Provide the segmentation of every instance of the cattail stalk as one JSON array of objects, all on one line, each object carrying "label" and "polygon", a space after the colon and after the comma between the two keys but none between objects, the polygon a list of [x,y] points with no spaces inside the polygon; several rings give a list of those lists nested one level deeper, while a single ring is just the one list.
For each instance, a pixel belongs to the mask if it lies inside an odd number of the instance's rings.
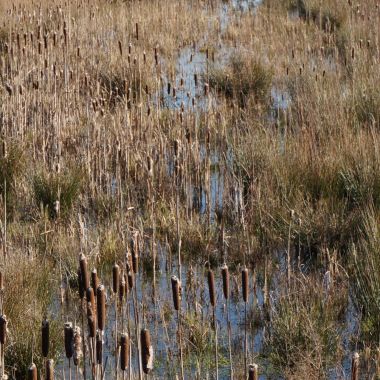
[{"label": "cattail stalk", "polygon": [[232,355],[231,334],[231,327],[229,313],[229,297],[230,291],[229,274],[229,270],[227,265],[226,263],[222,266],[221,273],[222,271],[223,288],[223,292],[226,302],[226,319],[228,335],[229,356],[230,364],[230,376],[232,380],[233,378],[233,366]]},{"label": "cattail stalk", "polygon": [[249,285],[248,271],[247,267],[244,267],[242,271],[242,292],[244,304],[244,362],[245,374],[245,378],[247,378],[247,363],[248,352],[247,331],[247,305],[248,301]]},{"label": "cattail stalk", "polygon": [[214,330],[215,342],[215,355],[216,375],[216,380],[218,380],[218,344],[217,325],[215,312],[216,304],[215,282],[213,270],[209,269],[208,272],[208,281],[209,293],[210,303],[212,307],[213,326]]},{"label": "cattail stalk", "polygon": [[180,358],[181,372],[181,376],[182,380],[184,380],[183,354],[182,347],[182,340],[181,317],[181,283],[179,279],[175,276],[172,276],[171,281],[172,287],[172,291],[174,308],[177,312],[177,321],[179,350]]}]

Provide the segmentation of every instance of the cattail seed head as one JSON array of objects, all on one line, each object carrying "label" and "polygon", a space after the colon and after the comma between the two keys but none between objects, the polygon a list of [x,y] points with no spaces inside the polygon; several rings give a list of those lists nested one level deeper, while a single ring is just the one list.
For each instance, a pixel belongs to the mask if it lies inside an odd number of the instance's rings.
[{"label": "cattail seed head", "polygon": [[242,290],[243,298],[244,302],[248,302],[249,284],[248,273],[248,269],[245,267],[242,271]]},{"label": "cattail seed head", "polygon": [[99,285],[97,289],[97,314],[98,326],[99,330],[104,331],[105,327],[106,317],[106,312],[105,307],[106,309],[105,302],[106,302],[105,297],[105,289],[103,285]]},{"label": "cattail seed head", "polygon": [[113,291],[115,294],[117,293],[119,289],[120,275],[120,270],[119,265],[115,264],[113,267]]},{"label": "cattail seed head", "polygon": [[3,346],[4,345],[6,341],[7,329],[7,322],[6,315],[4,314],[0,316],[0,342]]},{"label": "cattail seed head", "polygon": [[154,357],[153,348],[151,344],[150,334],[148,330],[147,329],[143,329],[142,328],[140,337],[141,341],[141,348],[142,362],[143,370],[145,374],[149,374],[153,369],[153,361]]},{"label": "cattail seed head", "polygon": [[355,352],[352,359],[351,374],[351,380],[359,380],[359,354],[356,352]]},{"label": "cattail seed head", "polygon": [[214,308],[216,304],[216,302],[215,285],[214,274],[212,270],[210,268],[207,275],[208,279],[209,294],[210,302],[210,303]]},{"label": "cattail seed head", "polygon": [[134,275],[132,271],[128,271],[128,287],[129,289],[133,289],[134,283]]},{"label": "cattail seed head", "polygon": [[102,363],[103,349],[103,342],[102,338],[101,333],[98,332],[96,335],[96,360],[98,364],[100,364]]},{"label": "cattail seed head", "polygon": [[224,264],[221,269],[222,274],[223,286],[223,293],[226,300],[229,298],[229,270],[227,264]]},{"label": "cattail seed head", "polygon": [[119,299],[121,303],[122,303],[125,298],[127,289],[127,283],[125,279],[125,275],[122,273],[121,275],[121,279],[119,285]]},{"label": "cattail seed head", "polygon": [[45,359],[46,358],[48,357],[49,349],[49,321],[46,319],[45,318],[42,322],[42,326],[41,330],[42,340],[41,339],[42,347],[42,355]]},{"label": "cattail seed head", "polygon": [[64,336],[65,350],[66,356],[68,359],[72,358],[74,349],[73,342],[74,337],[74,333],[73,326],[71,322],[67,322],[64,326]]},{"label": "cattail seed head", "polygon": [[3,291],[4,289],[4,276],[3,272],[0,272],[0,291]]},{"label": "cattail seed head", "polygon": [[54,361],[51,359],[50,359],[46,361],[46,368],[45,370],[46,374],[45,379],[48,380],[54,380]]},{"label": "cattail seed head", "polygon": [[37,368],[35,364],[33,363],[32,363],[28,370],[28,380],[36,380],[38,379]]},{"label": "cattail seed head", "polygon": [[97,289],[99,285],[98,281],[97,270],[95,269],[93,269],[91,273],[91,284],[93,289]]},{"label": "cattail seed head", "polygon": [[74,330],[74,338],[73,342],[74,350],[73,356],[74,366],[75,364],[77,367],[81,360],[83,355],[82,348],[82,342],[81,331],[80,327],[76,326]]},{"label": "cattail seed head", "polygon": [[90,286],[88,273],[87,266],[87,258],[83,255],[85,254],[81,254],[80,257],[80,267],[82,280],[83,288],[86,289]]},{"label": "cattail seed head", "polygon": [[179,280],[176,276],[172,276],[171,279],[172,290],[174,307],[177,312],[180,308],[181,300],[181,284]]},{"label": "cattail seed head", "polygon": [[96,318],[95,313],[91,304],[89,303],[87,303],[87,316],[88,324],[89,336],[90,338],[94,338],[96,335]]},{"label": "cattail seed head", "polygon": [[258,368],[257,364],[253,364],[249,365],[249,374],[248,379],[251,380],[258,380]]},{"label": "cattail seed head", "polygon": [[135,235],[131,242],[131,246],[132,264],[133,272],[136,273],[138,273],[139,256],[138,247],[138,236],[136,233]]},{"label": "cattail seed head", "polygon": [[77,272],[78,284],[78,290],[80,299],[83,299],[85,294],[85,288],[83,286],[82,273],[80,268],[79,267]]},{"label": "cattail seed head", "polygon": [[129,356],[129,339],[128,334],[123,333],[120,338],[120,367],[122,371],[124,371],[128,368]]}]

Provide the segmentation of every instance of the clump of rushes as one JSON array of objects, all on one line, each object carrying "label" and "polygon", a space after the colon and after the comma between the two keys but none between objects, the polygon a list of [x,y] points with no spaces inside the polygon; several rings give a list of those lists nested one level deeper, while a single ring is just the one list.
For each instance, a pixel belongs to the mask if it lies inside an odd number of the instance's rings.
[{"label": "clump of rushes", "polygon": [[251,100],[255,103],[259,103],[264,105],[269,102],[270,96],[270,91],[272,80],[272,70],[260,62],[255,60],[248,56],[242,54],[232,55],[229,61],[227,67],[219,68],[215,67],[211,69],[210,73],[209,82],[210,87],[214,88],[218,91],[223,93],[226,97],[232,100],[236,100],[237,104],[241,107],[246,107]]},{"label": "clump of rushes", "polygon": [[44,210],[47,211],[50,218],[54,219],[58,217],[56,210],[56,202],[59,201],[59,217],[68,217],[71,210],[77,200],[82,188],[84,175],[81,169],[72,169],[65,172],[54,172],[48,173],[42,172],[34,176],[33,183],[34,196],[37,207],[43,206]]},{"label": "clump of rushes", "polygon": [[153,347],[151,344],[151,340],[149,331],[146,329],[142,329],[141,332],[140,336],[141,344],[141,357],[142,367],[145,374],[149,374],[153,369],[154,354]]}]

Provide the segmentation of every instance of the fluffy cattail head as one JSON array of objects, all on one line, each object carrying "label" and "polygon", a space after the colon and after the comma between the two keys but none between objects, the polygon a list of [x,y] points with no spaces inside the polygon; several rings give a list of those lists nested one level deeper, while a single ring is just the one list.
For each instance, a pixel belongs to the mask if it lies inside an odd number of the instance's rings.
[{"label": "fluffy cattail head", "polygon": [[210,302],[210,303],[214,308],[216,304],[216,302],[215,285],[214,274],[212,270],[210,268],[207,275],[208,279],[209,294]]},{"label": "fluffy cattail head", "polygon": [[49,321],[46,319],[45,318],[42,322],[41,332],[42,338],[41,342],[42,344],[42,356],[45,358],[49,357],[48,356],[49,350]]},{"label": "fluffy cattail head", "polygon": [[224,264],[221,269],[223,284],[223,293],[226,300],[229,298],[229,286],[230,288],[229,281],[229,270],[227,264]]},{"label": "fluffy cattail head", "polygon": [[251,380],[258,380],[258,368],[257,364],[253,364],[249,365],[249,375],[248,379]]},{"label": "fluffy cattail head", "polygon": [[242,271],[242,293],[244,302],[248,302],[249,284],[248,274],[248,270],[245,266]]},{"label": "fluffy cattail head", "polygon": [[73,355],[74,365],[78,366],[78,365],[80,362],[83,355],[82,348],[82,342],[81,331],[80,327],[76,326],[74,330],[74,342],[73,340],[74,351]]},{"label": "fluffy cattail head", "polygon": [[129,339],[128,334],[124,333],[123,333],[120,338],[120,367],[122,371],[124,371],[128,368],[129,356]]},{"label": "fluffy cattail head", "polygon": [[91,304],[92,303],[87,303],[87,316],[88,324],[89,336],[90,338],[94,338],[96,334],[96,314]]},{"label": "fluffy cattail head", "polygon": [[105,295],[105,289],[103,285],[99,285],[97,289],[97,314],[98,326],[99,330],[104,331],[105,327],[106,316],[105,303],[106,302]]},{"label": "fluffy cattail head", "polygon": [[38,376],[37,372],[37,368],[35,364],[33,362],[30,367],[28,369],[28,380],[37,380]]},{"label": "fluffy cattail head", "polygon": [[120,274],[120,270],[119,265],[115,264],[113,267],[113,292],[116,294],[118,292],[119,288]]},{"label": "fluffy cattail head", "polygon": [[65,350],[66,356],[68,359],[72,358],[74,349],[73,346],[74,333],[73,326],[71,322],[67,322],[64,326],[64,336]]},{"label": "fluffy cattail head", "polygon": [[180,308],[181,300],[181,284],[179,280],[176,276],[172,276],[171,279],[172,291],[174,307],[177,312]]},{"label": "fluffy cattail head", "polygon": [[7,320],[5,314],[4,314],[0,316],[0,342],[3,346],[4,345],[6,341],[7,329]]},{"label": "fluffy cattail head", "polygon": [[154,357],[153,348],[151,344],[150,334],[148,330],[147,329],[143,329],[142,328],[140,337],[141,341],[141,350],[142,362],[143,370],[145,374],[149,374],[153,369],[153,363]]},{"label": "fluffy cattail head", "polygon": [[54,380],[54,361],[51,359],[50,359],[46,361],[46,370],[45,368],[46,375],[45,379],[48,380]]},{"label": "fluffy cattail head", "polygon": [[125,298],[127,290],[127,284],[126,279],[124,273],[122,273],[120,278],[119,287],[119,297],[121,304]]}]

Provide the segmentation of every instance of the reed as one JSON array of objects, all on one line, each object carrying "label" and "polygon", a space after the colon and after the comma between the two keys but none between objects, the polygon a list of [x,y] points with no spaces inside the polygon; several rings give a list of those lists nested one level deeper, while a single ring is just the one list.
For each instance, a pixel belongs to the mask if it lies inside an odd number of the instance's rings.
[{"label": "reed", "polygon": [[242,271],[242,278],[241,276],[242,282],[241,281],[242,291],[242,295],[244,303],[244,360],[245,376],[247,379],[247,373],[248,367],[247,369],[248,351],[248,347],[247,326],[247,306],[249,294],[249,283],[248,268],[244,267]]}]

